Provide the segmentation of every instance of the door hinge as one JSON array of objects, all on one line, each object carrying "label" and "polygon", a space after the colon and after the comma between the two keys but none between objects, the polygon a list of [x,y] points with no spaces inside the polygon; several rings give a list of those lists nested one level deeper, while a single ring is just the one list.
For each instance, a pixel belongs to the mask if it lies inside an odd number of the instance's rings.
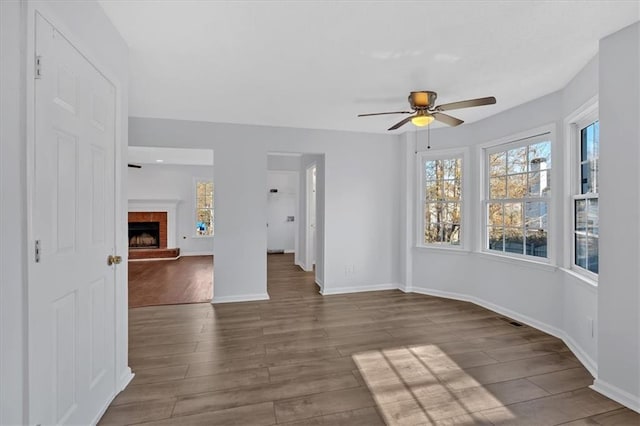
[{"label": "door hinge", "polygon": [[39,55],[38,54],[35,58],[35,69],[34,78],[37,79],[41,79],[42,75],[41,65],[42,59],[43,58]]},{"label": "door hinge", "polygon": [[34,258],[35,256],[35,263],[39,263],[40,261],[40,240],[36,240],[35,243]]}]

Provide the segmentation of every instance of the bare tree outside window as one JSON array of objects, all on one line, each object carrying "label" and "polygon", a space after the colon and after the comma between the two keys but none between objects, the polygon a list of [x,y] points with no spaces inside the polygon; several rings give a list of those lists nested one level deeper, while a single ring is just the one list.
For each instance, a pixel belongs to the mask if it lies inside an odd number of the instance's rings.
[{"label": "bare tree outside window", "polygon": [[491,153],[487,157],[488,200],[486,204],[487,224],[487,248],[491,250],[537,257],[548,257],[547,249],[548,229],[548,212],[550,195],[551,157],[551,141],[544,141],[529,143],[523,140],[523,145]]},{"label": "bare tree outside window", "polygon": [[424,168],[424,231],[423,244],[460,245],[461,229],[462,177],[462,158],[425,160],[423,164]]},{"label": "bare tree outside window", "polygon": [[196,219],[196,235],[201,236],[212,236],[214,232],[214,221],[213,198],[213,182],[209,181],[196,181],[196,207],[195,211]]}]

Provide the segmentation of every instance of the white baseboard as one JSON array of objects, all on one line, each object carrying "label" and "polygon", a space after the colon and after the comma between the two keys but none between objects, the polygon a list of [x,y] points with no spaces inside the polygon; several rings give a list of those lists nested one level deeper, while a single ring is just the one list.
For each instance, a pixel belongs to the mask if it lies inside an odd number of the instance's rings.
[{"label": "white baseboard", "polygon": [[598,378],[598,368],[597,364],[572,337],[565,333],[563,333],[562,339],[572,352],[579,360],[585,367],[593,377]]},{"label": "white baseboard", "polygon": [[125,371],[121,376],[117,387],[117,391],[119,392],[125,389],[133,379],[135,375],[132,371],[130,367],[127,367]]},{"label": "white baseboard", "polygon": [[90,424],[95,426],[100,420],[110,405],[118,394],[127,387],[129,383],[134,379],[134,375],[129,367],[126,367],[124,374],[120,378],[116,386],[114,394],[109,398],[105,402],[103,406],[100,411],[94,419]]},{"label": "white baseboard", "polygon": [[213,251],[203,251],[187,252],[183,252],[181,251],[180,255],[183,256],[212,256],[214,255]]},{"label": "white baseboard", "polygon": [[342,294],[364,292],[375,291],[390,290],[394,290],[399,288],[399,284],[395,283],[383,283],[385,284],[380,284],[365,286],[360,286],[338,287],[328,289],[324,288],[321,293],[323,295],[327,295]]},{"label": "white baseboard", "polygon": [[589,371],[595,377],[597,377],[597,363],[569,336],[562,330],[548,324],[512,310],[476,297],[458,293],[412,286],[409,291],[401,289],[406,292],[411,292],[463,301],[470,302],[511,318],[545,332],[564,341],[564,342],[578,359]]},{"label": "white baseboard", "polygon": [[295,253],[295,250],[293,249],[285,249],[284,252],[286,254],[291,254]]},{"label": "white baseboard", "polygon": [[253,294],[233,296],[222,296],[218,297],[214,296],[211,302],[212,304],[225,303],[245,302],[252,301],[256,301],[269,300],[269,296],[266,292],[262,294]]},{"label": "white baseboard", "polygon": [[640,396],[634,395],[616,387],[600,379],[596,379],[594,383],[590,388],[615,401],[639,413],[640,413]]}]

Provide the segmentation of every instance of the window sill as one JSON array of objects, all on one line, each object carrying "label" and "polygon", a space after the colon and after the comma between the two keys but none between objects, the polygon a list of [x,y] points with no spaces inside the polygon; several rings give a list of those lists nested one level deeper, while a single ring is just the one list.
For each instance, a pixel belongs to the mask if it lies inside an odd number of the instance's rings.
[{"label": "window sill", "polygon": [[207,236],[203,235],[192,235],[191,238],[196,239],[205,239],[214,238],[214,235]]},{"label": "window sill", "polygon": [[529,267],[530,268],[542,270],[549,272],[554,272],[559,269],[557,266],[549,263],[531,260],[524,258],[519,258],[483,251],[481,251],[476,253],[481,257],[482,257],[496,261],[513,265]]},{"label": "window sill", "polygon": [[420,245],[412,247],[418,251],[431,252],[435,252],[447,254],[467,255],[471,253],[471,251],[463,248],[462,247],[458,248],[451,247],[447,246],[421,246]]},{"label": "window sill", "polygon": [[598,286],[598,281],[591,278],[572,269],[564,268],[560,268],[562,271],[575,278],[582,284],[587,287],[597,292]]}]

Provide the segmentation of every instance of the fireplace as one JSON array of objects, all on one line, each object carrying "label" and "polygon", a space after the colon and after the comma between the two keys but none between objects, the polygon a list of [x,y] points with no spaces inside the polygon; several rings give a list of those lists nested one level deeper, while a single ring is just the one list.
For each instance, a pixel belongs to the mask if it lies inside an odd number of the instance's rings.
[{"label": "fireplace", "polygon": [[140,248],[160,248],[160,222],[129,222],[128,234],[129,238],[129,248],[133,249]]}]

